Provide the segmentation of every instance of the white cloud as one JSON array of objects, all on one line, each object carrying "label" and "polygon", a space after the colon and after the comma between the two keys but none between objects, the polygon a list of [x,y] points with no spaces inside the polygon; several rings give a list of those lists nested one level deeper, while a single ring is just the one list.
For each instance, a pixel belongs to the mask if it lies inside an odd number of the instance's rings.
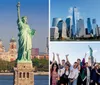
[{"label": "white cloud", "polygon": [[72,13],[73,9],[73,7],[70,7],[68,11],[70,15]]},{"label": "white cloud", "polygon": [[[81,16],[78,8],[75,8],[76,18],[78,20],[81,18],[83,17]],[[72,18],[73,7],[70,7],[68,11],[68,16],[67,17],[71,16],[70,17]]]}]

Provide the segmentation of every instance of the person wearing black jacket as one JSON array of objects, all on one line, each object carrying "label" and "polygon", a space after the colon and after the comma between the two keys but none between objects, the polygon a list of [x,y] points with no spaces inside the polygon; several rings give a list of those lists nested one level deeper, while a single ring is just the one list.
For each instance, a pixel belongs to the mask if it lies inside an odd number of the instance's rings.
[{"label": "person wearing black jacket", "polygon": [[69,81],[68,77],[70,72],[69,67],[69,65],[67,63],[65,66],[65,71],[63,75],[64,85],[68,85]]},{"label": "person wearing black jacket", "polygon": [[99,64],[99,69],[98,67],[96,74],[97,72],[97,84],[100,85],[100,66]]},{"label": "person wearing black jacket", "polygon": [[98,66],[97,63],[91,71],[91,77],[90,75],[91,83],[90,85],[95,85],[98,81],[98,77],[97,72]]}]

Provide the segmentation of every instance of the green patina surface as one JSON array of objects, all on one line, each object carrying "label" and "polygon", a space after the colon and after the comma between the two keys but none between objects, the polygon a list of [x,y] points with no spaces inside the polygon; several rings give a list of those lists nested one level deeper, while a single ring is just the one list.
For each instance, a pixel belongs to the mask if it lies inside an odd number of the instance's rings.
[{"label": "green patina surface", "polygon": [[88,45],[90,52],[90,56],[93,57],[93,51],[91,47],[89,46]]},{"label": "green patina surface", "polygon": [[18,63],[21,62],[19,63],[24,62],[29,62],[30,64],[31,60],[31,55],[32,41],[32,37],[35,33],[35,30],[30,28],[30,27],[27,22],[27,17],[25,16],[24,15],[21,19],[20,16],[20,3],[18,3],[17,6],[18,19],[17,22],[19,32],[18,37],[19,37],[18,44],[19,42],[18,55],[17,61]]}]

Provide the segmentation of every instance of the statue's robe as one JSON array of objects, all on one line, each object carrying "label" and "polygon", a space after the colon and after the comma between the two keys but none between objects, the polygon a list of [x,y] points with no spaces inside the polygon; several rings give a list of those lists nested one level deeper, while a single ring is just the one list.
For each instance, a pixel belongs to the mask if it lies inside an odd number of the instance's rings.
[{"label": "statue's robe", "polygon": [[30,28],[28,24],[22,22],[21,18],[19,21],[18,19],[17,25],[18,23],[19,35],[18,33],[19,38],[18,42],[19,42],[18,57],[17,60],[25,60],[23,61],[28,60],[32,60],[30,59],[31,55],[32,41],[32,36],[34,35],[35,31],[36,30],[30,29]]}]

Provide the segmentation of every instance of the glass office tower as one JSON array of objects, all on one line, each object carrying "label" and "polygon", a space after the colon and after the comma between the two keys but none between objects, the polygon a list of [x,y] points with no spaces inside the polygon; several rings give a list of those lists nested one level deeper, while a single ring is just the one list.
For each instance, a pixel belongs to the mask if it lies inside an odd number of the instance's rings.
[{"label": "glass office tower", "polygon": [[66,27],[67,25],[66,30],[67,30],[66,33],[68,37],[71,37],[71,18],[69,18],[71,17],[67,18],[65,22],[66,22]]},{"label": "glass office tower", "polygon": [[92,33],[92,29],[91,20],[90,18],[87,18],[87,24],[88,34],[91,34]]},{"label": "glass office tower", "polygon": [[92,22],[93,31],[93,35],[96,36],[97,33],[96,32],[97,27],[96,20],[97,19],[93,19]]},{"label": "glass office tower", "polygon": [[58,22],[62,19],[60,18],[53,18],[52,25],[53,27],[57,27]]},{"label": "glass office tower", "polygon": [[76,7],[73,8],[72,21],[72,33],[71,33],[73,38],[77,37],[76,36],[76,17],[75,13],[76,15],[75,11]]}]

